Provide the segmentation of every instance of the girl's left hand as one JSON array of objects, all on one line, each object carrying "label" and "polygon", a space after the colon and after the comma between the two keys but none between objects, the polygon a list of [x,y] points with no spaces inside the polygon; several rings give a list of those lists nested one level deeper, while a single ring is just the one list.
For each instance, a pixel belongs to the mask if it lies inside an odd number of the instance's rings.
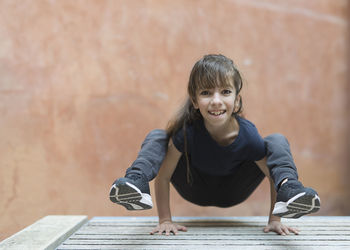
[{"label": "girl's left hand", "polygon": [[265,227],[263,231],[266,233],[271,232],[276,232],[277,234],[284,235],[288,235],[289,233],[293,233],[297,235],[299,234],[299,231],[297,229],[289,227],[284,225],[279,221],[270,221],[266,227]]}]

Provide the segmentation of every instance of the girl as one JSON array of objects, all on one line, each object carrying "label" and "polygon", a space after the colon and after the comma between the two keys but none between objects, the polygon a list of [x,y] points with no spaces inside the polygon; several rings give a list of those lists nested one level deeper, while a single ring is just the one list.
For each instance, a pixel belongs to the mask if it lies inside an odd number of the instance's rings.
[{"label": "girl", "polygon": [[183,107],[174,118],[170,121],[166,130],[155,130],[150,132],[143,143],[137,159],[127,171],[125,177],[116,180],[113,184],[110,191],[110,200],[125,207],[129,210],[149,209],[153,207],[148,183],[156,176],[155,185],[156,200],[159,218],[159,224],[151,233],[177,234],[179,230],[186,231],[185,227],[172,223],[169,201],[169,185],[170,181],[184,199],[201,206],[209,206],[228,207],[233,206],[247,199],[261,182],[266,175],[269,179],[271,190],[271,206],[268,225],[264,228],[264,232],[273,231],[282,235],[293,233],[298,234],[297,230],[281,224],[280,217],[295,218],[318,211],[320,207],[320,200],[317,194],[313,189],[304,187],[298,180],[298,174],[290,150],[288,142],[284,136],[279,134],[274,134],[262,139],[253,123],[242,117],[242,100],[240,93],[242,86],[242,79],[232,60],[222,55],[206,55],[195,64],[191,72],[188,85],[188,98]]}]

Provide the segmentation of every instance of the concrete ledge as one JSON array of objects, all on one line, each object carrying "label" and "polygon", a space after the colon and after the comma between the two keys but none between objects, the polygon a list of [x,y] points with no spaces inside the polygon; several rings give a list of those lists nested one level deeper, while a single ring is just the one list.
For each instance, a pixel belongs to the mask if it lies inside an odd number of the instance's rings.
[{"label": "concrete ledge", "polygon": [[51,215],[43,218],[1,242],[0,243],[0,249],[13,250],[17,249],[25,250],[29,250],[54,249],[60,245],[64,241],[84,224],[87,222],[87,216],[73,216],[55,215]]}]

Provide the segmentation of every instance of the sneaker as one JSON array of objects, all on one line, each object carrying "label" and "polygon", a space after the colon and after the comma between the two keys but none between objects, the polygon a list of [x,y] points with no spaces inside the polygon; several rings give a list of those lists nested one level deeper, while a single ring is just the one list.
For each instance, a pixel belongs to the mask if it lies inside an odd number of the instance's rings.
[{"label": "sneaker", "polygon": [[150,195],[150,190],[147,178],[143,175],[137,174],[130,174],[125,177],[117,179],[113,184],[110,190],[110,200],[115,203],[119,204],[123,206],[129,210],[142,210],[149,209],[153,208],[152,199]]},{"label": "sneaker", "polygon": [[320,208],[320,199],[316,191],[310,188],[305,188],[299,181],[295,180],[289,180],[284,184],[282,185],[278,191],[277,196],[277,201],[275,204],[272,214],[280,217],[289,218],[298,218],[304,215],[317,212]]}]

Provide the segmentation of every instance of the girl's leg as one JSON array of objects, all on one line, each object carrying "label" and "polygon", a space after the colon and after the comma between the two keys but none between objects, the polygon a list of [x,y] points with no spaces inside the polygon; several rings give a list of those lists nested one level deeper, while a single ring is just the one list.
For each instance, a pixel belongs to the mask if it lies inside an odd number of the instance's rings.
[{"label": "girl's leg", "polygon": [[267,165],[269,169],[269,172],[275,184],[275,189],[277,190],[280,183],[285,179],[296,180],[298,179],[298,175],[296,167],[291,153],[289,143],[285,137],[281,134],[272,134],[264,138],[265,143],[267,150]]},{"label": "girl's leg", "polygon": [[154,179],[158,173],[161,165],[165,157],[167,150],[169,139],[167,135],[165,130],[157,129],[151,131],[146,137],[142,144],[141,149],[138,154],[137,158],[130,167],[126,170],[126,176],[133,174],[138,174],[145,175],[148,181],[150,181]]},{"label": "girl's leg", "polygon": [[305,188],[298,180],[297,170],[292,157],[287,139],[282,134],[274,134],[265,138],[265,141],[267,149],[267,157],[266,164],[259,164],[260,169],[270,178],[274,184],[277,195],[276,202],[272,213],[277,216],[289,218],[298,218],[307,214],[317,212],[320,207],[320,200],[316,191],[311,188]]},{"label": "girl's leg", "polygon": [[168,136],[164,130],[152,130],[146,137],[142,145],[137,158],[129,168],[127,169],[125,177],[117,179],[113,184],[110,190],[110,200],[115,203],[122,205],[129,210],[138,210],[149,209],[153,207],[152,200],[150,194],[149,182],[157,175],[163,160],[164,160],[167,151],[168,141]]}]

